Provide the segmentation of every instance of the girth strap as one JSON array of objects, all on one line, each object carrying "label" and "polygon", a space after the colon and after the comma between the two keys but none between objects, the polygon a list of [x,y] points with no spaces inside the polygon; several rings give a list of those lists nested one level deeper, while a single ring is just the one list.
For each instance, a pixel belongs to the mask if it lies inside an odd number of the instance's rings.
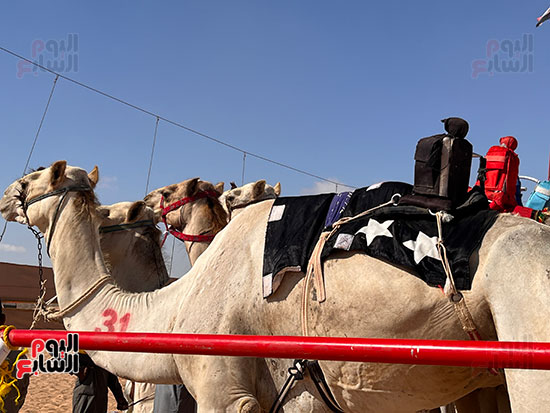
[{"label": "girth strap", "polygon": [[332,393],[329,387],[322,370],[317,360],[307,361],[307,367],[313,382],[326,405],[328,406],[331,411],[338,413],[343,413],[343,410],[339,406]]},{"label": "girth strap", "polygon": [[281,407],[288,393],[291,389],[295,382],[303,379],[305,370],[308,370],[311,378],[321,397],[327,406],[332,412],[339,413],[343,413],[343,410],[339,406],[334,397],[327,383],[321,368],[317,360],[309,361],[311,360],[296,359],[292,368],[288,368],[289,376],[278,395],[269,412],[270,413],[277,413]]}]

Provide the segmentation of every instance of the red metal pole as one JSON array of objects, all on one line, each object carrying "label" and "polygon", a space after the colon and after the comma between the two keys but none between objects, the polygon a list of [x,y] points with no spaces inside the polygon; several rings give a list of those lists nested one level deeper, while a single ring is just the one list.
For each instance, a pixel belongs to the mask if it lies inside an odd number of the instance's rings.
[{"label": "red metal pole", "polygon": [[[519,342],[464,341],[385,339],[343,338],[284,336],[203,335],[193,334],[131,333],[78,332],[80,349],[131,352],[144,352],[272,358],[305,359],[431,365],[463,366],[497,368],[550,369],[550,343]],[[33,339],[66,339],[68,331],[11,330],[8,335],[10,343],[15,346],[29,347]]]}]

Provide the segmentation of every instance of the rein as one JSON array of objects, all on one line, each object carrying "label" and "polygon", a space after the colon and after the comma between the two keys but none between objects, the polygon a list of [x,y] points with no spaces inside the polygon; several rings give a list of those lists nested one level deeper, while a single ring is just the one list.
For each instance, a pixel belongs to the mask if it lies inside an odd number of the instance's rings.
[{"label": "rein", "polygon": [[197,242],[211,242],[214,238],[216,234],[211,234],[207,235],[203,234],[193,235],[184,233],[175,229],[168,225],[166,218],[167,214],[178,209],[186,204],[191,203],[204,198],[218,198],[218,194],[214,191],[200,191],[193,196],[183,198],[165,207],[164,206],[164,197],[161,198],[160,204],[162,221],[165,225],[166,229],[161,245],[162,246],[166,240],[168,234],[170,234],[182,241]]}]

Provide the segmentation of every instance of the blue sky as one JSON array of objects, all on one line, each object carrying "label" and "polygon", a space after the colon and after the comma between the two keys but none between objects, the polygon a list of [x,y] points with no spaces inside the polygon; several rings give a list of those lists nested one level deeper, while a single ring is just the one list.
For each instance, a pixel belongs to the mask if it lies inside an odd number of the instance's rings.
[{"label": "blue sky", "polygon": [[[439,119],[459,115],[471,122],[469,138],[477,152],[484,153],[505,134],[518,137],[522,174],[546,178],[550,145],[545,122],[549,108],[544,88],[550,71],[550,22],[535,30],[536,19],[548,6],[548,1],[519,2],[515,1],[408,2],[320,1],[232,1],[147,2],[143,1],[93,2],[10,2],[1,5],[0,45],[30,58],[35,40],[65,42],[69,33],[78,35],[78,70],[63,74],[246,150],[328,178],[359,187],[384,180],[413,181],[414,150],[417,139],[443,131]],[[99,164],[102,183],[97,191],[102,204],[143,198],[155,119],[60,79],[31,162],[32,168],[62,159],[87,169]],[[17,75],[17,59],[0,51],[0,133],[3,151],[0,166],[0,184],[2,190],[21,175],[53,81],[51,73]],[[209,181],[241,182],[242,155],[163,122],[159,126],[150,189],[198,176]],[[281,182],[284,195],[295,195],[314,190],[335,190],[333,186],[248,156],[245,182],[265,178],[269,183]],[[36,264],[36,249],[32,234],[21,225],[10,224],[0,250],[0,261]],[[511,59],[533,59],[534,66],[520,73],[482,73],[473,79],[472,65],[477,59],[484,68],[498,55],[499,60],[511,60],[502,50],[516,41],[522,43],[524,34],[533,35],[534,49],[515,52]],[[184,249],[177,244],[174,276],[186,270]],[[493,53],[487,54],[488,42],[492,41]]]}]

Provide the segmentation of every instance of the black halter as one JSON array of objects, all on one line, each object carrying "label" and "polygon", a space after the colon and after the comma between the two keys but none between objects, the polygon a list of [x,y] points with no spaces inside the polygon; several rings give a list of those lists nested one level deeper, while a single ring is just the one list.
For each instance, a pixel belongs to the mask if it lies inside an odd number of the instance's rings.
[{"label": "black halter", "polygon": [[28,226],[31,228],[31,224],[27,214],[28,207],[33,204],[49,197],[58,195],[62,195],[60,200],[56,208],[52,223],[50,226],[50,231],[47,242],[47,250],[48,256],[50,256],[49,251],[50,245],[61,208],[61,206],[66,197],[69,192],[81,192],[92,191],[92,188],[90,186],[82,185],[73,185],[67,187],[61,188],[33,198],[30,200],[24,202],[23,207]]},{"label": "black halter", "polygon": [[99,233],[101,234],[115,232],[144,227],[154,227],[156,226],[153,220],[142,220],[131,223],[123,224],[119,224],[107,226],[103,226],[99,228]]}]

